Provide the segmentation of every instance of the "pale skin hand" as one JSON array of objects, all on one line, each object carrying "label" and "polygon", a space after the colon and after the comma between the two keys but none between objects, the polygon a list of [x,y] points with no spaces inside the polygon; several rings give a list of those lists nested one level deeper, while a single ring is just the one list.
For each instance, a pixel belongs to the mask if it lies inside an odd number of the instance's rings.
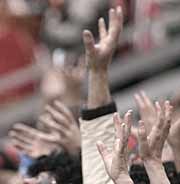
[{"label": "pale skin hand", "polygon": [[108,74],[107,72],[109,64],[111,63],[113,54],[117,45],[117,42],[121,31],[123,22],[122,13],[121,7],[118,7],[116,10],[112,9],[109,12],[109,28],[107,31],[105,24],[104,19],[101,18],[99,21],[99,31],[100,41],[97,43],[95,43],[95,40],[92,34],[89,30],[85,30],[83,34],[83,38],[86,52],[85,56],[86,60],[87,68],[89,72],[89,76],[88,99],[88,108],[96,108],[107,104],[111,102],[111,97],[108,84]]},{"label": "pale skin hand", "polygon": [[88,69],[96,70],[97,69],[107,69],[108,66],[111,62],[113,54],[117,45],[119,36],[122,29],[122,21],[123,23],[122,16],[122,10],[119,6],[116,10],[112,9],[109,12],[109,20],[110,18],[109,25],[109,30],[106,29],[106,26],[103,18],[99,18],[99,33],[100,39],[99,43],[95,44],[95,40],[91,32],[87,30],[84,31],[83,35],[86,52],[86,60],[88,67]]},{"label": "pale skin hand", "polygon": [[60,148],[58,144],[57,143],[58,138],[59,140],[59,135],[56,133],[45,133],[36,129],[35,129],[23,124],[16,124],[13,129],[9,134],[13,145],[19,150],[32,157],[32,158],[36,158],[41,156],[44,155],[48,155],[54,151],[59,149]]},{"label": "pale skin hand", "polygon": [[[157,115],[156,110],[157,102],[154,104],[146,94],[143,90],[139,94],[135,94],[135,98],[137,105],[139,109],[140,115],[142,120],[144,121],[147,135],[149,135],[150,132],[154,124],[157,120]],[[180,154],[180,146],[179,142],[180,128],[180,121],[176,121],[178,122],[172,123],[172,124],[168,138],[168,142],[173,152],[175,159],[175,163],[178,171],[180,171],[180,163],[179,156],[175,156]],[[168,158],[167,152],[167,148],[163,151],[165,151],[163,155],[166,158]],[[135,128],[134,127],[132,132],[133,132],[136,137],[137,135],[137,129]]]},{"label": "pale skin hand", "polygon": [[100,141],[97,144],[98,149],[104,163],[107,172],[109,176],[114,182],[116,184],[122,184],[120,183],[127,184],[132,184],[133,182],[130,177],[128,173],[127,154],[127,149],[128,139],[130,135],[131,131],[132,119],[132,111],[128,111],[125,115],[123,119],[121,119],[117,113],[115,113],[113,119],[114,119],[115,129],[115,140],[114,147],[111,153],[105,145],[105,144]]},{"label": "pale skin hand", "polygon": [[155,106],[149,98],[144,91],[142,91],[138,94],[136,94],[134,95],[136,103],[138,107],[141,119],[141,120],[145,122],[145,126],[147,134],[149,134],[152,128],[152,127],[156,121],[157,119],[157,115],[156,111]]},{"label": "pale skin hand", "polygon": [[58,132],[60,138],[59,139],[57,142],[57,143],[71,154],[76,154],[80,151],[81,143],[81,137],[80,130],[75,119],[70,111],[65,105],[58,101],[55,101],[54,105],[52,106],[48,106],[46,107],[46,111],[51,115],[52,119],[52,120],[41,119],[41,121],[46,125],[44,126],[49,127],[52,132],[54,132],[52,131]]},{"label": "pale skin hand", "polygon": [[177,172],[180,172],[180,157],[179,159],[180,151],[180,119],[178,120],[172,124],[172,126],[170,130],[170,133],[168,137],[168,142],[172,149],[174,156],[175,161],[174,159],[174,161],[176,166]]},{"label": "pale skin hand", "polygon": [[[69,99],[70,102],[66,104],[68,105],[68,104],[72,105],[72,103],[77,103],[78,106],[82,97],[80,96],[82,95],[81,88],[84,80],[86,69],[84,62],[84,59],[83,62],[79,59],[77,66],[72,66],[67,65],[57,68],[54,69],[57,70],[57,75],[58,79],[63,80],[61,79],[62,77],[65,84],[65,87],[64,96],[59,96],[58,100],[59,99],[61,99],[62,102],[65,98],[65,97],[67,98],[66,102]],[[60,74],[62,75],[59,75]]]},{"label": "pale skin hand", "polygon": [[139,152],[141,157],[143,161],[147,172],[151,183],[154,184],[158,182],[164,184],[169,184],[169,181],[165,173],[165,171],[163,167],[161,159],[163,147],[166,140],[168,136],[171,124],[172,107],[169,102],[170,101],[166,101],[164,105],[163,110],[159,104],[156,105],[157,116],[157,120],[150,133],[148,137],[147,136],[146,128],[145,127],[145,123],[142,121],[139,122],[138,137],[139,135]]},{"label": "pale skin hand", "polygon": [[80,105],[82,98],[82,87],[83,81],[85,74],[85,66],[80,63],[82,62],[79,62],[77,66],[70,66],[54,67],[53,69],[49,70],[48,74],[45,76],[42,82],[41,89],[45,99],[47,103],[52,102],[54,98],[55,99],[59,99],[60,100],[67,105],[72,106],[76,105]]}]

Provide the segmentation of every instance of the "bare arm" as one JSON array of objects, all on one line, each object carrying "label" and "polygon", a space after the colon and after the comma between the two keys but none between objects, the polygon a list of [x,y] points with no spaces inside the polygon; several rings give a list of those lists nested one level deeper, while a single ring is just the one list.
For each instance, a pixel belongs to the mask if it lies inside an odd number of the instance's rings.
[{"label": "bare arm", "polygon": [[108,79],[108,74],[107,70],[103,70],[101,71],[89,71],[89,78],[88,95],[88,108],[90,109],[95,108],[109,104],[112,100],[109,88]]},{"label": "bare arm", "polygon": [[89,109],[94,108],[96,108],[102,106],[111,102],[111,97],[109,89],[108,80],[108,67],[112,60],[112,57],[115,49],[117,45],[117,40],[119,36],[120,32],[122,28],[122,13],[121,8],[117,8],[117,10],[111,9],[109,13],[110,20],[109,27],[110,25],[109,30],[106,30],[106,28],[104,20],[102,19],[99,20],[99,26],[100,42],[96,44],[93,36],[91,32],[87,30],[83,32],[83,37],[85,45],[86,51],[86,60],[88,68],[89,74],[88,100],[87,104]]},{"label": "bare arm", "polygon": [[[117,45],[117,38],[121,32],[122,24],[122,15],[121,8],[114,10],[110,10],[110,19],[109,28],[107,31],[105,25],[103,18],[99,20],[99,27],[100,41],[96,44],[92,34],[89,30],[84,31],[83,36],[86,53],[86,61],[87,67],[89,74],[89,81],[88,94],[87,109],[85,109],[86,113],[82,113],[82,118],[80,119],[82,140],[82,152],[83,172],[84,184],[95,183],[99,184],[104,183],[112,184],[112,181],[107,174],[104,168],[104,165],[98,152],[95,144],[97,140],[106,140],[106,144],[111,147],[113,142],[114,129],[113,124],[112,117],[112,113],[116,112],[116,108],[111,109],[109,102],[111,102],[111,98],[109,90],[108,79],[108,67],[111,62],[114,51]],[[101,115],[98,114],[99,110],[106,108],[107,104],[108,113]],[[95,164],[97,167],[92,170]],[[92,111],[95,115],[91,116]]]}]

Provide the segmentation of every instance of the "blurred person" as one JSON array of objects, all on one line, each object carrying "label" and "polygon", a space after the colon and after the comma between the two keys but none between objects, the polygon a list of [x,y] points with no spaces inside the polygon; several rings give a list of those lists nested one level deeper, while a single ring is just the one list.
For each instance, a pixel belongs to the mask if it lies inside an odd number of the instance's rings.
[{"label": "blurred person", "polygon": [[[39,32],[39,28],[41,21],[41,11],[36,12],[30,8],[24,1],[18,0],[11,1],[7,0],[3,0],[0,5],[3,11],[1,11],[2,16],[0,18],[0,53],[1,51],[0,60],[1,65],[0,68],[0,106],[3,111],[7,107],[4,105],[10,106],[22,101],[27,98],[32,96],[38,92],[39,88],[40,76],[38,68],[36,64],[36,54],[40,49]],[[2,169],[17,169],[19,160],[17,153],[9,144],[8,140],[4,137],[0,142],[7,144],[1,148],[1,159]],[[3,122],[1,122],[1,129],[2,131],[10,125],[7,125]],[[6,168],[9,164],[12,168]]]},{"label": "blurred person", "polygon": [[83,29],[89,28],[93,29],[96,34],[97,32],[96,27],[98,18],[102,17],[106,17],[106,13],[109,7],[109,0],[91,0],[90,4],[88,0],[78,0],[74,1],[70,0],[65,1],[59,0],[49,0],[49,8],[46,13],[44,23],[44,29],[43,34],[46,42],[53,48],[57,48],[74,49],[79,48],[80,44],[82,44],[82,38],[81,36]]},{"label": "blurred person", "polygon": [[[44,77],[42,85],[42,92],[44,101],[44,105],[49,104],[43,113],[40,117],[38,122],[36,128],[34,128],[21,124],[16,124],[13,128],[10,134],[13,140],[13,144],[24,154],[28,156],[27,159],[31,162],[32,158],[32,163],[42,156],[48,156],[55,151],[55,152],[60,153],[64,148],[70,155],[75,154],[79,155],[80,151],[80,132],[79,127],[77,120],[79,116],[78,111],[80,105],[82,100],[81,91],[82,81],[84,74],[84,68],[80,63],[76,66],[66,66],[54,68],[48,70],[52,72],[50,76],[49,73],[46,73],[47,69],[46,67],[44,75],[48,80]],[[54,116],[52,119],[49,115],[54,115],[57,122],[57,126],[61,127],[62,125],[66,128],[60,131],[59,128],[52,126],[54,121]],[[60,118],[59,121],[56,115],[57,113]],[[67,107],[66,106],[70,107],[70,111]],[[62,155],[59,155],[61,160]],[[60,103],[59,100],[63,102],[64,103]],[[48,157],[52,160],[54,158]],[[49,117],[47,114],[48,111]],[[62,104],[65,103],[66,105]]]},{"label": "blurred person", "polygon": [[[0,24],[0,48],[1,54],[0,59],[1,65],[0,70],[0,74],[2,82],[0,93],[0,103],[5,104],[12,101],[16,101],[24,97],[32,95],[35,92],[39,85],[39,78],[35,79],[30,75],[26,82],[22,82],[18,79],[11,84],[11,79],[17,72],[17,76],[21,76],[23,78],[21,73],[25,70],[33,72],[33,66],[35,66],[35,53],[40,44],[39,39],[39,30],[41,22],[41,11],[37,12],[32,12],[28,5],[24,1],[20,0],[12,1],[7,0],[0,2],[3,3],[3,9]],[[7,87],[7,85],[3,85],[4,80],[10,83],[12,87]]]}]

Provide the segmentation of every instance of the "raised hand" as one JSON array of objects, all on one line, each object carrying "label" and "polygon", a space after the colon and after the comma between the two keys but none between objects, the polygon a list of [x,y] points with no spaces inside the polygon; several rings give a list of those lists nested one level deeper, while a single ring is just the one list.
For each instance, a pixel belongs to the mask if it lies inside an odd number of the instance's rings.
[{"label": "raised hand", "polygon": [[158,102],[156,105],[157,119],[155,123],[150,132],[149,136],[147,136],[146,128],[145,127],[145,123],[142,121],[139,122],[139,127],[138,131],[139,139],[139,152],[141,157],[143,161],[149,177],[151,183],[157,183],[157,181],[161,183],[169,183],[163,167],[161,159],[163,147],[168,136],[171,125],[172,106],[170,105],[169,101],[166,101],[162,109]]},{"label": "raised hand", "polygon": [[123,21],[122,11],[121,7],[119,7],[115,10],[116,9],[111,9],[109,12],[109,18],[110,20],[109,24],[109,28],[107,31],[106,27],[105,22],[103,18],[99,19],[99,34],[100,38],[99,43],[96,44],[94,38],[92,34],[89,30],[85,30],[83,34],[84,43],[86,51],[86,58],[87,64],[89,69],[107,69],[107,68],[110,63],[115,49],[117,45],[119,36],[122,29]]},{"label": "raised hand", "polygon": [[169,101],[166,101],[162,109],[158,102],[156,104],[157,119],[155,123],[150,132],[149,136],[147,138],[147,133],[145,128],[145,124],[144,121],[140,121],[139,124],[139,128],[138,132],[139,136],[139,146],[140,144],[139,150],[141,157],[144,160],[149,159],[153,159],[157,161],[161,161],[162,151],[164,144],[169,134],[169,132],[171,125],[172,106],[170,105]]},{"label": "raised hand", "polygon": [[87,107],[90,109],[96,108],[110,103],[112,101],[111,98],[108,82],[108,67],[112,60],[113,54],[117,45],[119,36],[122,29],[123,22],[121,6],[116,9],[111,9],[109,12],[109,28],[107,31],[104,19],[101,18],[99,21],[99,31],[100,39],[98,43],[95,43],[95,40],[92,34],[89,30],[85,30],[83,34],[83,38],[86,52],[85,56],[88,72],[89,70],[88,100]]},{"label": "raised hand", "polygon": [[13,128],[13,129],[9,134],[12,141],[12,144],[19,150],[34,158],[40,157],[40,156],[44,155],[48,155],[54,151],[59,149],[60,148],[58,144],[57,145],[57,140],[59,140],[59,135],[54,133],[45,133],[38,130],[30,127],[26,125],[22,124],[16,124]]},{"label": "raised hand", "polygon": [[157,115],[155,106],[151,100],[149,98],[144,91],[142,91],[138,94],[135,94],[135,100],[138,107],[141,119],[145,124],[145,126],[147,134],[149,134],[152,128],[152,127],[156,121],[157,119]]},{"label": "raised hand", "polygon": [[76,121],[73,116],[69,109],[63,104],[58,101],[55,101],[53,106],[48,106],[46,107],[46,111],[51,115],[52,119],[53,120],[41,119],[41,121],[46,125],[44,126],[49,127],[52,132],[54,131],[59,133],[60,138],[57,143],[70,153],[74,154],[80,151],[81,141],[80,129],[79,128]]},{"label": "raised hand", "polygon": [[107,172],[110,177],[116,184],[125,183],[133,183],[129,176],[128,172],[127,155],[127,149],[128,139],[130,135],[131,131],[132,117],[132,111],[128,111],[125,115],[123,119],[121,119],[117,113],[114,114],[115,134],[115,140],[114,147],[112,151],[109,151],[105,144],[100,141],[97,144],[98,149],[100,154],[102,158]]}]

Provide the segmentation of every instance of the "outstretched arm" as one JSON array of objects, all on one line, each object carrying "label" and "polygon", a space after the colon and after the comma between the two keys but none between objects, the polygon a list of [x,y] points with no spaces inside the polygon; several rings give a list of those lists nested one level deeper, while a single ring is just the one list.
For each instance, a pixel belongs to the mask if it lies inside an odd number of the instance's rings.
[{"label": "outstretched arm", "polygon": [[108,81],[108,67],[112,60],[113,54],[115,49],[117,45],[117,41],[120,33],[122,29],[122,12],[120,7],[118,7],[117,10],[111,9],[109,12],[109,16],[110,20],[109,25],[109,30],[106,29],[106,25],[105,24],[104,19],[101,18],[99,21],[99,31],[100,39],[99,43],[95,44],[95,40],[91,32],[87,30],[84,31],[83,36],[86,52],[86,61],[89,74],[88,100],[88,108],[90,109],[99,107],[107,104],[111,102],[111,98]]},{"label": "outstretched arm", "polygon": [[91,32],[87,30],[83,32],[83,36],[86,52],[86,59],[87,67],[89,74],[88,98],[87,103],[87,108],[83,109],[82,113],[82,117],[80,120],[81,124],[82,144],[82,151],[83,173],[84,184],[97,183],[95,184],[108,183],[108,184],[113,182],[106,173],[104,166],[95,144],[97,140],[106,140],[106,144],[111,147],[114,140],[113,138],[114,132],[112,117],[112,113],[117,111],[114,103],[112,103],[108,82],[108,67],[111,62],[114,51],[117,45],[117,38],[118,38],[122,28],[122,14],[120,6],[119,8],[110,10],[110,18],[109,29],[107,30],[103,19],[99,19],[99,27],[100,41],[95,44],[95,40]]}]

